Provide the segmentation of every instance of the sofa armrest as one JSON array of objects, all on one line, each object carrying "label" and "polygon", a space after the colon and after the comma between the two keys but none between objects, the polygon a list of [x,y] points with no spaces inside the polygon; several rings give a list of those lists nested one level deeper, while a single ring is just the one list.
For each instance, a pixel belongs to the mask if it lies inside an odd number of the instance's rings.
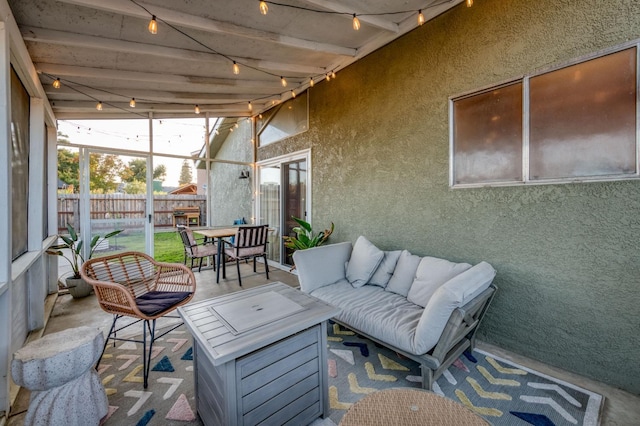
[{"label": "sofa armrest", "polygon": [[[452,327],[464,326],[460,320],[457,324],[452,325],[450,319],[457,308],[465,307],[480,296],[488,298],[493,291],[486,291],[490,286],[495,276],[496,272],[491,265],[486,262],[481,262],[471,268],[448,281],[436,291],[427,304],[417,326],[414,338],[414,349],[417,354],[428,352],[437,345],[441,345],[441,339],[450,335],[450,332],[444,333],[446,327]],[[468,329],[462,335],[466,335],[472,330]],[[477,328],[477,322],[470,327]],[[453,338],[452,346],[456,343]],[[454,330],[452,334],[459,334]]]},{"label": "sofa armrest", "polygon": [[298,274],[298,278],[302,291],[309,293],[318,288],[332,284],[342,279],[345,279],[345,264],[350,258],[352,247],[351,242],[342,242],[344,243],[331,244],[304,250],[298,250],[294,252],[293,258]]}]

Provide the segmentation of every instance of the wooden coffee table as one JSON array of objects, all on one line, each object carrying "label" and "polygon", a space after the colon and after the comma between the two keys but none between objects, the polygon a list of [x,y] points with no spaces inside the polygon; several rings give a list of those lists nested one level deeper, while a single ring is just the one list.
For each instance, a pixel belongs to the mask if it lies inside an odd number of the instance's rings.
[{"label": "wooden coffee table", "polygon": [[393,425],[412,426],[423,426],[427,425],[440,426],[456,426],[460,425],[471,426],[486,426],[491,424],[462,405],[429,391],[413,388],[393,388],[375,392],[365,397],[354,404],[343,417],[339,426],[389,426]]},{"label": "wooden coffee table", "polygon": [[327,330],[326,321],[339,313],[338,309],[287,285],[278,282],[179,307],[178,311],[194,338],[194,365],[196,396],[196,408],[204,425],[253,425],[263,422],[267,424],[308,424],[318,417],[328,415]]}]

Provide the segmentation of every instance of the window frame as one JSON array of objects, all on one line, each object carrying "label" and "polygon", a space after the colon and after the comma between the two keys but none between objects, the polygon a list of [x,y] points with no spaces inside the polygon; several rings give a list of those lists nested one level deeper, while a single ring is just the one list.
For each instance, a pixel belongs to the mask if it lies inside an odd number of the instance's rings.
[{"label": "window frame", "polygon": [[[628,42],[587,54],[559,64],[534,70],[530,73],[477,89],[454,95],[449,97],[448,107],[449,111],[449,187],[453,189],[464,188],[515,186],[559,184],[572,183],[601,182],[635,180],[640,178],[640,38]],[[564,178],[530,179],[530,79],[545,74],[623,51],[632,48],[636,48],[636,70],[635,131],[635,173],[618,175],[599,175]],[[492,90],[521,82],[522,84],[522,112],[522,179],[515,181],[460,183],[455,183],[455,102],[488,92]]]}]

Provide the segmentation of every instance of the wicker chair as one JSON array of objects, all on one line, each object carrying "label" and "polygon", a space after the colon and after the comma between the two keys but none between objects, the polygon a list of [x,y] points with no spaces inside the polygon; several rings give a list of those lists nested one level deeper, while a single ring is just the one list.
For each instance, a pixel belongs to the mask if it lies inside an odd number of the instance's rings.
[{"label": "wicker chair", "polygon": [[[172,325],[160,335],[156,335],[156,319],[161,317],[180,318],[166,314],[191,301],[196,289],[196,282],[193,272],[187,267],[180,264],[160,263],[144,253],[134,252],[127,252],[88,260],[81,267],[80,271],[82,278],[92,285],[101,308],[108,313],[113,314],[113,322],[102,352],[110,340],[132,341],[143,344],[143,356],[144,388],[147,388],[151,354],[154,341],[180,326],[182,322]],[[143,320],[143,340],[116,338],[118,332]],[[116,329],[116,321],[124,316],[133,317],[136,321]],[[150,344],[147,350],[147,331],[149,335]]]}]

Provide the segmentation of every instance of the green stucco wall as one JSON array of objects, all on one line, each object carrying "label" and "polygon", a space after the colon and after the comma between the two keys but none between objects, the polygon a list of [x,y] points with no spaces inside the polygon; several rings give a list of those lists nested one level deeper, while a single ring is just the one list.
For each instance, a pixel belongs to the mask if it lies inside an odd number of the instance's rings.
[{"label": "green stucco wall", "polygon": [[240,120],[238,129],[228,135],[224,143],[216,154],[215,158],[219,162],[212,162],[209,178],[209,184],[211,188],[211,198],[212,226],[227,226],[233,224],[234,220],[244,217],[251,224],[252,208],[252,181],[254,177],[252,171],[249,179],[239,179],[241,171],[250,171],[250,165],[253,161],[253,147],[251,143],[252,133],[251,124],[244,120]]},{"label": "green stucco wall", "polygon": [[485,259],[497,269],[498,294],[481,328],[480,338],[509,350],[591,377],[640,395],[640,241],[640,181],[451,190],[448,185],[449,160],[448,103],[449,96],[495,84],[640,37],[640,3],[636,0],[481,0],[471,8],[460,5],[338,73],[336,79],[316,85],[310,92],[310,131],[260,150],[260,160],[306,148],[312,148],[312,209],[314,225],[321,229],[332,221],[337,225],[332,241],[354,240],[362,233],[382,249],[406,248],[413,253],[475,263]]}]

